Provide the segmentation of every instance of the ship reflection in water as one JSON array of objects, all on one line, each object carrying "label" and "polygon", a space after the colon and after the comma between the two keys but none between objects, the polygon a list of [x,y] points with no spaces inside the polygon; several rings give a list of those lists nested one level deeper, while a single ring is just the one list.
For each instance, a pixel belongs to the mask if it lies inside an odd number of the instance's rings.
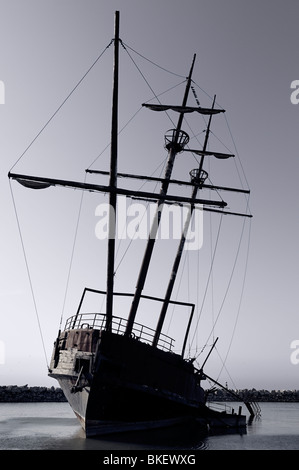
[{"label": "ship reflection in water", "polygon": [[[171,452],[187,453],[205,450],[299,450],[299,412],[298,403],[278,402],[262,402],[261,406],[262,410],[262,418],[253,420],[252,424],[248,425],[246,434],[237,433],[202,436],[198,433],[195,437],[191,434],[189,444],[186,440],[185,436],[177,434],[175,438],[168,439],[160,429],[148,442],[144,442],[140,432],[132,436],[124,435],[107,439],[102,437],[86,439],[84,432],[67,403],[0,403],[0,450],[94,450],[99,451],[94,454],[98,460],[103,451],[107,456],[109,451],[118,455],[121,450],[125,456],[131,451],[145,451],[149,453],[155,451],[160,453]],[[77,458],[76,453],[70,454]],[[93,459],[93,453],[88,458]],[[15,454],[19,460],[19,453]]]}]

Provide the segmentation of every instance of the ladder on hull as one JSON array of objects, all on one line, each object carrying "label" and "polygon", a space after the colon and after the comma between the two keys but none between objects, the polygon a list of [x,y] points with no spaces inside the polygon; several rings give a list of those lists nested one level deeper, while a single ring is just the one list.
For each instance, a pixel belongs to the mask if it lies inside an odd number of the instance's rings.
[{"label": "ladder on hull", "polygon": [[258,403],[254,401],[244,401],[244,403],[246,406],[250,414],[251,419],[252,418],[256,417],[260,417],[261,415],[261,409]]}]

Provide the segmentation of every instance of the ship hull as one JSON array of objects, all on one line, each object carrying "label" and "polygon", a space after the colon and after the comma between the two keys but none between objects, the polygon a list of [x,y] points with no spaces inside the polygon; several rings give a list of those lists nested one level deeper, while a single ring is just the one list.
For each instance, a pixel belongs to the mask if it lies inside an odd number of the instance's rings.
[{"label": "ship hull", "polygon": [[59,380],[59,383],[66,396],[67,400],[78,419],[87,437],[124,433],[135,431],[145,431],[164,428],[172,428],[178,425],[187,425],[196,424],[206,430],[206,422],[196,421],[188,411],[184,414],[180,414],[179,410],[172,409],[169,413],[169,417],[151,419],[148,412],[144,410],[144,412],[139,414],[138,419],[130,419],[124,411],[125,408],[133,410],[136,405],[136,400],[139,400],[139,409],[141,399],[143,402],[143,408],[152,408],[157,405],[157,399],[151,404],[152,398],[147,395],[138,399],[138,394],[132,395],[130,391],[119,390],[118,398],[114,400],[115,407],[111,419],[103,419],[98,411],[99,403],[104,407],[108,403],[102,396],[101,391],[93,388],[92,393],[98,396],[98,403],[89,402],[90,390],[85,390],[77,397],[70,393],[71,381],[67,379]]},{"label": "ship hull", "polygon": [[[112,419],[103,419],[98,414],[98,405],[89,402],[90,389],[85,390],[76,397],[68,391],[72,388],[70,379],[60,379],[59,384],[64,392],[69,404],[73,410],[85,433],[86,437],[90,437],[132,432],[133,431],[146,431],[158,429],[172,429],[177,426],[180,429],[193,427],[195,429],[204,433],[211,431],[228,430],[240,431],[246,429],[246,417],[242,415],[214,412],[204,405],[201,410],[199,409],[195,410],[187,406],[182,407],[172,403],[170,404],[164,401],[159,406],[159,401],[153,399],[148,395],[142,397],[144,409],[151,409],[155,406],[157,410],[163,407],[165,415],[169,417],[151,419],[148,412],[144,411],[139,414],[138,419],[130,419],[124,411],[124,407],[128,407],[128,409],[133,409],[138,398],[136,394],[132,398],[130,389],[125,395],[121,390],[119,396],[115,403],[115,408]],[[100,401],[105,407],[105,401],[101,399],[101,392],[94,389],[91,391],[98,396]],[[169,413],[165,412],[168,407]],[[114,417],[118,414],[118,418]]]},{"label": "ship hull", "polygon": [[52,358],[50,376],[57,379],[69,403],[88,437],[115,433],[173,427],[179,424],[193,424],[206,430],[212,423],[214,427],[241,427],[246,425],[246,417],[239,415],[228,415],[211,411],[205,404],[204,391],[200,384],[201,377],[195,371],[192,364],[178,355],[160,350],[133,338],[93,329],[80,329],[63,332],[57,340]]}]

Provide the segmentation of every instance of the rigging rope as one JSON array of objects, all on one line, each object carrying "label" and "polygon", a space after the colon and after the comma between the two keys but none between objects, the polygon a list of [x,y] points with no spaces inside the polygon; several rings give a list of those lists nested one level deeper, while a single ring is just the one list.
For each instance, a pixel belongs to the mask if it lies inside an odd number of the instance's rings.
[{"label": "rigging rope", "polygon": [[221,374],[223,369],[225,369],[226,373],[228,376],[232,384],[234,389],[237,389],[237,387],[228,370],[225,364],[225,361],[223,361],[216,346],[215,349],[218,355],[221,362],[222,362],[222,366],[221,370],[218,375],[216,380],[219,381]]},{"label": "rigging rope", "polygon": [[[236,329],[240,313],[244,290],[249,255],[250,235],[250,227],[249,230],[249,235],[244,274],[240,298],[232,334],[226,354],[220,371],[219,377],[224,367],[226,369],[225,363],[226,363],[232,344]],[[238,248],[236,253],[235,260],[225,294],[217,316],[215,321],[213,321],[213,326],[209,336],[205,344],[207,345],[212,335],[214,335],[214,331],[228,293],[234,273],[239,254],[241,244],[244,232],[244,229],[246,221],[244,220],[240,237]],[[240,172],[235,158],[234,162],[241,186],[244,189],[243,180],[248,189],[250,187],[236,146],[228,120],[227,116],[224,115],[229,134],[239,163],[243,177],[242,181]],[[232,153],[229,149],[213,131],[210,131],[213,135],[228,151]],[[246,193],[245,197],[246,203],[246,213],[251,213],[249,206],[249,197]],[[213,98],[193,81],[194,84],[211,99]],[[209,276],[203,301],[202,307],[204,303],[208,285],[210,279],[210,275]],[[194,87],[192,90],[196,101],[198,104],[198,100]],[[193,343],[195,334],[198,326],[198,320],[194,334],[191,345]],[[196,356],[196,360],[204,349]],[[212,272],[213,265],[212,264],[210,273]],[[220,358],[219,352],[216,347],[217,352]],[[201,310],[200,314],[201,316],[202,308]],[[220,195],[217,190],[218,195]],[[218,102],[218,106],[220,106]]]},{"label": "rigging rope", "polygon": [[[224,116],[225,118],[230,135],[231,138],[234,146],[236,155],[237,155],[238,159],[247,187],[248,188],[249,188],[249,184],[247,180],[246,176],[241,160],[237,149],[236,144],[234,139],[226,116]],[[245,194],[246,195],[244,195],[247,201],[247,208],[249,211],[250,214],[251,212],[249,206],[249,196]],[[241,184],[243,183],[239,174],[239,171],[235,162],[236,169],[238,173]]]},{"label": "rigging rope", "polygon": [[110,41],[110,42],[89,68],[82,77],[73,88],[71,91],[52,115],[33,139],[26,148],[17,160],[10,170],[10,173],[13,169],[22,158],[27,152],[33,144],[42,133],[49,124],[61,109],[75,91],[83,81],[92,69],[100,59],[113,42],[113,40]]},{"label": "rigging rope", "polygon": [[[59,328],[61,329],[62,322],[65,309],[66,301],[68,290],[71,272],[72,267],[73,263],[74,255],[78,232],[80,219],[85,191],[82,191],[80,201],[79,208],[76,225],[75,233],[74,238],[71,255],[69,267],[66,284],[65,292],[63,301],[62,310],[60,321],[60,326]],[[86,182],[87,174],[85,174],[84,183]]]},{"label": "rigging rope", "polygon": [[[192,346],[198,326],[200,320],[204,305],[211,277],[217,249],[218,245],[221,227],[223,218],[223,214],[221,214],[216,241],[215,245],[214,250],[213,256],[209,273],[206,285],[202,303],[199,315],[198,316],[195,329],[192,340],[191,341],[191,346]],[[208,341],[207,339],[206,344]]]},{"label": "rigging rope", "polygon": [[[100,59],[113,42],[113,38],[110,42],[96,59],[69,93],[60,105],[55,111],[36,135],[29,144],[11,168],[10,172],[17,164],[27,152],[53,119],[58,113],[73,94]],[[46,361],[47,363],[47,359],[42,333],[41,326],[39,321],[38,312],[33,289],[29,268],[19,222],[15,201],[13,195],[11,184],[10,186],[13,202],[15,212],[20,236],[25,260],[32,295],[39,328],[42,340]],[[67,294],[70,277],[74,254],[74,252],[77,236],[81,211],[82,207],[84,191],[82,193],[79,210],[76,227],[74,241],[71,256],[70,264],[68,273],[65,293],[63,302],[61,318],[60,319],[60,327],[61,327],[66,301]],[[86,181],[86,175],[85,178]]]},{"label": "rigging rope", "polygon": [[[122,133],[127,126],[134,120],[137,115],[143,108],[143,106],[140,106],[136,112],[135,112],[118,132],[118,137]],[[109,142],[100,153],[92,162],[88,167],[88,169],[92,169],[91,168],[94,164],[110,146],[111,142],[109,140]],[[175,85],[155,96],[157,96],[157,98],[179,86],[183,83],[186,81],[182,82],[179,82],[181,83]],[[147,101],[144,103],[148,103],[153,100],[152,99],[152,98]],[[173,125],[173,120],[172,123]]]},{"label": "rigging rope", "polygon": [[[162,104],[157,94],[156,94],[148,81],[138,65],[136,63],[131,55],[128,51],[124,43],[121,40],[121,43],[124,49],[125,50],[135,66],[144,80],[151,91],[156,99],[158,100],[159,104]],[[175,123],[174,122],[167,111],[164,112],[167,114],[167,115],[173,126],[174,125],[175,127]]]},{"label": "rigging rope", "polygon": [[[215,313],[214,306],[214,277],[213,272],[212,270],[211,277],[211,301],[212,319],[214,323],[214,311]],[[209,213],[209,222],[210,242],[210,253],[211,261],[213,258],[213,254],[212,250],[213,244],[212,222],[212,215],[213,214]],[[213,338],[213,344],[215,340],[215,339],[214,335]],[[210,160],[209,162],[209,168],[210,166]]]},{"label": "rigging rope", "polygon": [[[228,130],[235,150],[236,155],[237,155],[245,182],[246,182],[247,188],[249,188],[249,184],[242,164],[241,159],[238,152],[235,141],[233,137],[226,113],[223,114],[223,115],[225,119]],[[213,97],[211,96],[193,80],[191,81],[208,97],[213,101]],[[240,183],[241,183],[243,188],[244,188],[238,169],[237,170],[240,179]],[[216,103],[220,108],[224,108],[221,106],[221,104],[216,101]],[[222,143],[220,139],[213,133],[214,136]],[[230,151],[224,144],[223,145]]]},{"label": "rigging rope", "polygon": [[232,280],[237,262],[239,256],[241,244],[243,237],[244,230],[246,221],[244,218],[242,228],[239,241],[237,250],[231,273],[225,293],[222,302],[217,316],[210,333],[206,341],[207,344],[214,333],[214,330],[217,323],[219,319],[221,313],[228,293]]},{"label": "rigging rope", "polygon": [[[92,169],[91,168],[94,164],[103,154],[111,145],[111,141],[108,142],[108,143],[96,158],[92,161],[88,167],[88,169]],[[120,135],[122,131],[123,131],[142,109],[142,105],[133,115],[128,121],[120,130],[118,133],[118,135]]]},{"label": "rigging rope", "polygon": [[[132,237],[125,251],[117,265],[115,269],[115,273],[117,272],[125,257],[134,239],[133,237]],[[166,157],[152,173],[150,176],[153,176],[160,167],[161,167],[160,173],[159,176],[161,176],[163,169],[165,166],[167,158]],[[139,186],[139,190],[141,190],[146,183],[146,181]],[[116,256],[117,257],[120,247],[121,241],[120,242],[117,249]],[[142,221],[145,216],[146,212],[145,210],[141,220]],[[150,202],[147,202],[146,206],[148,209]],[[135,230],[135,234],[136,233],[139,226],[136,226]],[[126,225],[123,229],[122,234],[122,236],[126,227]],[[158,182],[157,182],[154,187],[156,189]],[[132,203],[132,198],[131,201]],[[121,240],[122,241],[123,237]]]},{"label": "rigging rope", "polygon": [[223,362],[223,365],[219,373],[219,377],[227,360],[232,344],[233,340],[236,330],[237,324],[239,317],[240,314],[243,297],[245,285],[247,270],[249,259],[250,244],[251,238],[251,219],[249,222],[249,229],[248,240],[246,258],[245,263],[245,267],[242,285],[240,298],[237,313],[235,322],[231,338],[226,355]]},{"label": "rigging rope", "polygon": [[[177,301],[182,281],[185,268],[185,266],[187,258],[187,251],[185,251],[185,254],[184,259],[182,265],[181,273],[179,281],[177,288],[176,296],[175,297],[175,301]],[[172,322],[172,321],[176,307],[175,303],[174,305],[173,303],[172,312],[169,321],[168,330],[167,328],[166,334],[169,334],[169,329]]]},{"label": "rigging rope", "polygon": [[[161,105],[159,97],[179,86],[186,81],[184,76],[179,75],[175,74],[164,68],[159,66],[152,61],[148,59],[141,54],[137,52],[129,46],[125,44],[120,40],[121,45],[126,52],[136,68],[155,97]],[[163,70],[184,79],[184,81],[171,87],[164,91],[159,94],[156,94],[149,82],[146,78],[144,74],[134,60],[131,55],[128,51],[128,48],[134,52],[144,59]],[[144,108],[140,107],[133,115],[128,121],[121,129],[118,133],[119,136],[123,130],[129,125],[139,112],[139,111]],[[120,260],[117,266],[116,265],[115,273],[117,272],[131,245],[133,239],[132,238]],[[109,142],[103,150],[90,165],[89,168],[91,167],[110,145]],[[173,120],[172,120],[167,112],[166,113],[173,126],[175,125]],[[165,158],[164,160],[152,174],[152,176],[163,163],[165,164]],[[146,183],[142,183],[140,190],[144,185]],[[151,102],[152,98],[151,99],[145,102]],[[136,227],[135,232],[136,234],[138,226]],[[117,255],[119,250],[120,246],[118,246]],[[147,207],[149,204],[147,202]]]},{"label": "rigging rope", "polygon": [[11,181],[9,180],[10,189],[13,205],[17,223],[17,225],[20,237],[22,249],[24,257],[30,288],[34,306],[35,313],[42,344],[42,346],[45,358],[47,369],[49,369],[49,366],[46,351],[41,325],[38,312],[37,305],[34,292],[27,258],[23,239],[18,215],[14,196],[11,184]]},{"label": "rigging rope", "polygon": [[179,74],[173,72],[157,64],[151,60],[142,55],[142,54],[138,52],[128,45],[122,42],[121,42],[123,46],[127,47],[129,49],[147,61],[159,68],[171,74],[181,78],[185,78],[185,77]]}]

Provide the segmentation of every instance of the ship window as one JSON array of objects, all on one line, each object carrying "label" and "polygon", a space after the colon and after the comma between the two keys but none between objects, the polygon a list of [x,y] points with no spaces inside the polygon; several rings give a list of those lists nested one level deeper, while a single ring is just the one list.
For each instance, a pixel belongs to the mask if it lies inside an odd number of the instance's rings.
[{"label": "ship window", "polygon": [[80,371],[83,366],[83,373],[88,373],[90,369],[90,360],[88,359],[77,358],[75,364],[75,370],[76,372],[80,372]]}]

